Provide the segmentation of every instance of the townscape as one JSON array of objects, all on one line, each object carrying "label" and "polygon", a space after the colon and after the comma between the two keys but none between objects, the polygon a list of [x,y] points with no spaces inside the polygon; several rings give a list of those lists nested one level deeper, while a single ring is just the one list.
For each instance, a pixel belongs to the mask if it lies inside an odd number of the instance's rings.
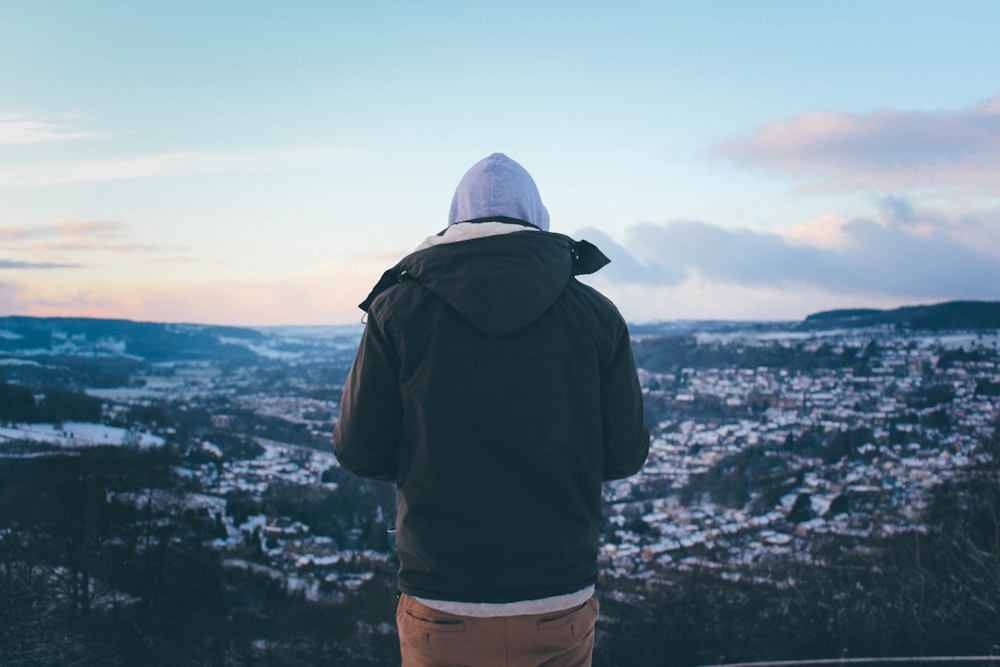
[{"label": "townscape", "polygon": [[[927,533],[926,512],[939,488],[960,479],[967,470],[993,465],[1000,418],[1000,329],[913,330],[888,324],[804,328],[797,323],[689,323],[682,326],[637,328],[633,340],[652,438],[649,460],[638,476],[605,485],[606,519],[601,538],[602,594],[608,597],[608,621],[685,573],[711,573],[722,580],[781,586],[798,567],[828,565],[843,552],[869,553],[892,536]],[[232,608],[260,608],[260,602],[231,591],[254,580],[308,604],[342,605],[377,590],[391,596],[394,555],[391,532],[395,511],[392,485],[358,480],[339,468],[330,443],[340,390],[361,331],[360,327],[248,330],[154,324],[138,333],[134,324],[5,318],[0,319],[0,386],[5,404],[0,412],[0,467],[10,467],[108,448],[171,453],[168,474],[154,486],[106,491],[104,501],[168,520],[194,517],[194,536],[216,557]],[[0,572],[9,578],[29,540],[28,525],[9,510],[0,515]],[[96,568],[84,585],[94,607],[110,608],[142,597],[99,578]],[[360,622],[358,632],[394,643],[391,618]],[[43,409],[63,391],[70,411],[46,419]],[[62,572],[66,563],[35,563]],[[266,651],[267,641],[258,637],[254,646]]]},{"label": "townscape", "polygon": [[[642,572],[644,562],[677,562],[678,566],[750,564],[762,559],[809,554],[809,546],[823,535],[866,540],[874,534],[922,530],[921,517],[934,487],[953,478],[964,468],[987,457],[982,444],[992,438],[998,417],[998,335],[904,336],[877,331],[823,331],[816,335],[787,337],[770,334],[763,339],[809,356],[825,345],[833,355],[870,350],[864,374],[856,375],[853,368],[815,368],[799,372],[765,367],[684,369],[680,375],[643,372],[650,395],[666,400],[667,414],[685,415],[661,421],[655,427],[650,459],[640,476],[615,484],[611,497],[623,500],[613,522],[621,528],[636,505],[653,510],[640,515],[641,534],[620,529],[621,543],[605,545],[605,552],[621,574]],[[766,488],[754,480],[728,481],[722,494],[700,484],[703,493],[692,493],[688,485],[751,451],[765,460],[765,478],[778,483]],[[717,417],[702,420],[677,405],[707,403],[725,406]],[[815,446],[817,437],[838,439],[823,451]],[[761,342],[750,338],[739,343],[750,347]],[[663,494],[643,492],[643,488],[669,490]],[[751,465],[737,472],[745,478]],[[720,494],[730,502],[713,501]],[[758,487],[757,496],[746,485]]]}]

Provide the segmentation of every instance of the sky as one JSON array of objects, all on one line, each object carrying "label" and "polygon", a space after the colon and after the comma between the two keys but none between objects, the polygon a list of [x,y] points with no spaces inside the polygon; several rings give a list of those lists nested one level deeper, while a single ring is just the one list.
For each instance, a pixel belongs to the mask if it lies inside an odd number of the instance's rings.
[{"label": "sky", "polygon": [[521,2],[252,1],[0,0],[0,315],[77,316],[252,326],[346,324],[361,321],[358,305],[385,270],[445,225],[453,190],[468,167],[492,152],[506,153],[531,172],[550,213],[552,230],[598,244],[613,263],[586,281],[611,298],[631,323],[678,319],[797,320],[820,310],[857,307],[885,308],[957,299],[1000,300],[1000,2],[992,1],[690,2]]}]

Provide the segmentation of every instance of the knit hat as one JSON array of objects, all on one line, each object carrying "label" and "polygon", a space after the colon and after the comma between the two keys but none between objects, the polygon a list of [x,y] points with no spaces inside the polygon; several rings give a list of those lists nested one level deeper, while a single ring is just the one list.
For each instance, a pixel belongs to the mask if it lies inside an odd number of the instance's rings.
[{"label": "knit hat", "polygon": [[531,176],[520,164],[501,153],[495,153],[474,164],[462,178],[455,192],[450,209],[448,224],[452,225],[460,222],[509,219],[528,223],[545,231],[549,230],[549,214],[541,200],[537,187]]}]

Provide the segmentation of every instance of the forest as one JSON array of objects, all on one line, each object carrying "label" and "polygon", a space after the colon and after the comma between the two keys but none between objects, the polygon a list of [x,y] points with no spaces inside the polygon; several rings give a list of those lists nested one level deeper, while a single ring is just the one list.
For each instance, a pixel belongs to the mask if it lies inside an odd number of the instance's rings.
[{"label": "forest", "polygon": [[[0,460],[0,557],[0,665],[398,665],[394,620],[393,564],[389,562],[353,594],[337,602],[314,602],[251,570],[227,568],[213,542],[221,527],[209,511],[185,509],[184,496],[198,491],[174,471],[182,454],[170,448],[101,447],[64,454]],[[851,544],[832,539],[815,558],[755,563],[736,578],[704,569],[681,571],[664,566],[642,580],[604,578],[599,585],[603,611],[595,653],[595,665],[658,665],[683,667],[730,661],[872,656],[988,654],[1000,638],[1000,441],[994,437],[989,461],[969,469],[961,480],[938,487],[921,531],[871,537]],[[322,496],[312,495],[312,511],[342,517],[317,523],[317,529],[341,540],[359,539],[368,500],[392,491],[390,486],[358,489],[358,504],[323,505]],[[310,493],[285,487],[263,497],[264,511],[283,511]],[[162,490],[175,502],[153,502]]]}]

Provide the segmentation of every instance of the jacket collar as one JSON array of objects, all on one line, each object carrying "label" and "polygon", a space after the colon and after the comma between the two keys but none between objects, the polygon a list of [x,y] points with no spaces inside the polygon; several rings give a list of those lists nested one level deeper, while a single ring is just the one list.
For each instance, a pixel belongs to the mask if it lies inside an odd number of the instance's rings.
[{"label": "jacket collar", "polygon": [[520,223],[511,223],[494,220],[485,220],[483,221],[470,221],[458,223],[449,226],[437,234],[427,238],[417,247],[416,252],[433,246],[472,239],[523,231],[540,231],[537,227]]},{"label": "jacket collar", "polygon": [[[594,273],[609,263],[610,259],[606,256],[593,244],[584,240],[577,241],[567,236],[516,225],[504,223],[480,222],[482,223],[461,223],[450,226],[437,235],[430,237],[413,252],[383,274],[364,301],[358,307],[367,313],[375,298],[396,284],[419,277],[413,273],[420,273],[427,253],[449,252],[446,245],[496,236],[500,236],[520,231],[533,231],[539,234],[538,239],[547,238],[549,243],[564,244],[571,263],[568,269],[568,275],[576,276]],[[435,242],[430,239],[442,239]]]}]

